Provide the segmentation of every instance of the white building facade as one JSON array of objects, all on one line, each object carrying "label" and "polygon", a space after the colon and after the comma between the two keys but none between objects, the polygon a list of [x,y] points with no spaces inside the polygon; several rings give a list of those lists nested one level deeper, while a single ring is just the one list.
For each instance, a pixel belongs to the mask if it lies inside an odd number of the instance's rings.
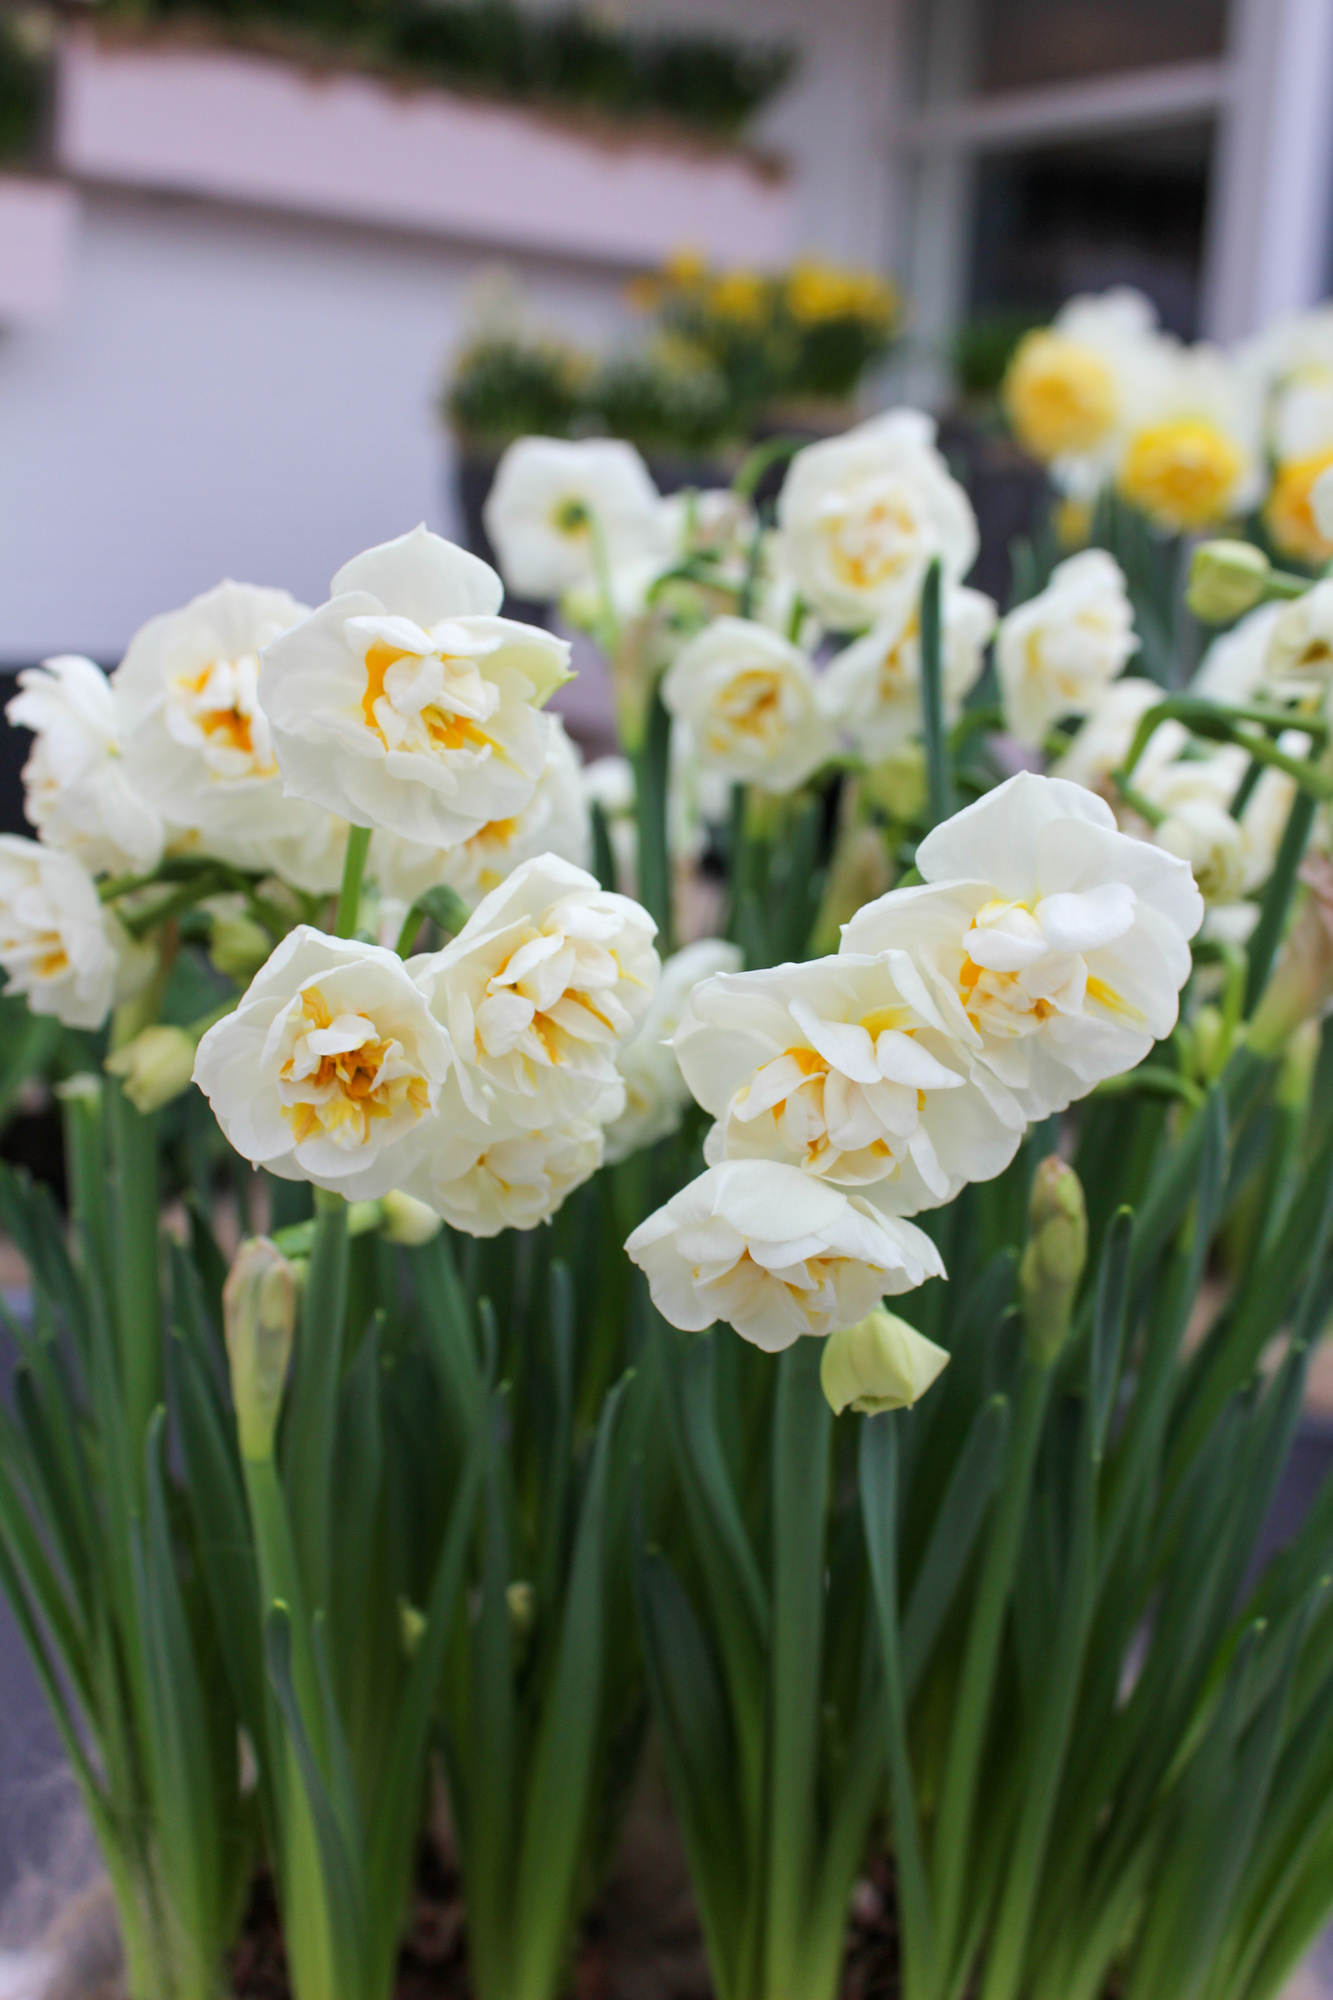
[{"label": "white building facade", "polygon": [[[774,264],[803,249],[897,271],[913,304],[912,392],[939,392],[944,338],[976,304],[986,254],[1005,262],[1004,218],[1046,160],[1104,159],[1187,157],[1207,183],[1188,329],[1232,337],[1326,292],[1333,178],[1333,0],[1052,0],[664,0],[640,0],[632,16],[792,40],[804,50],[799,79],[759,124],[758,143],[787,161],[782,174],[738,153],[597,135],[569,120],[202,48],[71,35],[62,52],[52,176],[0,182],[0,664],[73,649],[113,662],[141,620],[232,574],[318,599],[346,556],[419,520],[455,533],[450,444],[435,411],[445,360],[465,335],[470,294],[481,271],[502,260],[521,276],[535,317],[581,341],[604,342],[626,326],[625,279],[687,243],[723,262]],[[1042,249],[1039,212],[1010,260]]]}]

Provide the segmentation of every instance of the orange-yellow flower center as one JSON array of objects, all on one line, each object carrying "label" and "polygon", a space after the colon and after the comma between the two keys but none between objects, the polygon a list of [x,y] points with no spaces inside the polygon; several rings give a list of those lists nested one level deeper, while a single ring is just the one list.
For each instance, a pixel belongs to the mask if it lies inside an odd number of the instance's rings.
[{"label": "orange-yellow flower center", "polygon": [[1207,420],[1187,418],[1164,422],[1140,432],[1131,442],[1120,471],[1119,488],[1124,498],[1167,528],[1179,531],[1204,527],[1225,518],[1244,465],[1243,454],[1235,441]]}]

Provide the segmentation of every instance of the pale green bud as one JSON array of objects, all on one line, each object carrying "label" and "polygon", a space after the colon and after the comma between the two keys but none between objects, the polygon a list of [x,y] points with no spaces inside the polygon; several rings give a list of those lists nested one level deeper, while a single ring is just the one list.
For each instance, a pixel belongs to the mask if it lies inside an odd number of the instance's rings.
[{"label": "pale green bud", "polygon": [[121,1079],[126,1097],[140,1114],[149,1115],[179,1097],[190,1085],[197,1047],[197,1037],[179,1026],[157,1024],[144,1028],[133,1040],[105,1057],[104,1069]]},{"label": "pale green bud", "polygon": [[1186,600],[1191,611],[1204,622],[1216,624],[1228,623],[1252,609],[1263,599],[1272,564],[1263,551],[1249,542],[1226,539],[1206,541],[1196,549],[1191,562]]},{"label": "pale green bud", "polygon": [[911,822],[917,817],[927,801],[927,778],[924,746],[917,739],[908,739],[896,746],[862,775],[860,785],[862,797],[881,807],[892,819]]},{"label": "pale green bud", "polygon": [[825,1342],[821,1368],[821,1387],[835,1415],[847,1408],[869,1415],[913,1405],[929,1388],[949,1361],[949,1354],[881,1306],[852,1327],[829,1335]]},{"label": "pale green bud", "polygon": [[215,909],[209,939],[209,958],[218,971],[241,987],[247,987],[254,975],[270,956],[273,949],[273,940],[265,928],[241,908]]},{"label": "pale green bud", "polygon": [[520,1579],[512,1582],[506,1587],[506,1600],[512,1627],[517,1637],[527,1637],[535,1622],[536,1604],[534,1587],[530,1581]]},{"label": "pale green bud", "polygon": [[866,904],[876,900],[892,886],[893,872],[885,837],[879,827],[868,825],[847,829],[835,851],[811,948],[815,953],[836,952],[841,928]]},{"label": "pale green bud", "polygon": [[428,1622],[424,1613],[404,1597],[399,1600],[400,1637],[404,1656],[409,1659],[413,1658],[426,1631]]},{"label": "pale green bud", "polygon": [[74,1104],[83,1103],[100,1104],[103,1090],[101,1078],[92,1072],[80,1071],[54,1085],[54,1094],[59,1101]]},{"label": "pale green bud", "polygon": [[295,1271],[270,1240],[260,1237],[243,1241],[223,1289],[224,1328],[242,1458],[261,1461],[271,1458],[293,1340],[298,1290]]},{"label": "pale green bud", "polygon": [[1051,1365],[1067,1337],[1075,1298],[1087,1256],[1087,1221],[1083,1188],[1073,1168],[1056,1154],[1042,1160],[1035,1174],[1029,1210],[1029,1234],[1019,1271],[1019,1292],[1025,1318],[1029,1353],[1041,1365]]},{"label": "pale green bud", "polygon": [[398,1190],[391,1190],[381,1201],[381,1233],[388,1241],[410,1247],[416,1247],[431,1241],[443,1228],[443,1218],[426,1204]]}]

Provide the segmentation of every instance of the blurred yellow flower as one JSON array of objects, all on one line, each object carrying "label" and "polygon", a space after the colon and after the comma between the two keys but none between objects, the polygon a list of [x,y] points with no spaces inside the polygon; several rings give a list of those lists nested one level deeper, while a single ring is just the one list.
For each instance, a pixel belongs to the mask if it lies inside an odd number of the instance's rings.
[{"label": "blurred yellow flower", "polygon": [[1010,365],[1002,392],[1006,410],[1020,441],[1039,459],[1045,460],[1092,451],[1103,441],[1117,418],[1116,382],[1109,363],[1094,349],[1049,330],[1037,330],[1023,338]]},{"label": "blurred yellow flower", "polygon": [[1275,543],[1287,557],[1313,564],[1322,564],[1333,558],[1333,543],[1321,533],[1312,506],[1312,488],[1321,474],[1333,466],[1333,448],[1319,454],[1299,459],[1282,466],[1277,473],[1264,512],[1267,525]]},{"label": "blurred yellow flower", "polygon": [[1178,532],[1216,524],[1228,514],[1231,498],[1245,469],[1245,455],[1235,439],[1206,419],[1188,417],[1165,421],[1142,431],[1131,440],[1119,471],[1118,486],[1123,497],[1164,527]]},{"label": "blurred yellow flower", "polygon": [[742,322],[757,321],[764,315],[767,305],[768,281],[762,273],[741,269],[724,274],[712,286],[710,301],[712,309],[724,318]]}]

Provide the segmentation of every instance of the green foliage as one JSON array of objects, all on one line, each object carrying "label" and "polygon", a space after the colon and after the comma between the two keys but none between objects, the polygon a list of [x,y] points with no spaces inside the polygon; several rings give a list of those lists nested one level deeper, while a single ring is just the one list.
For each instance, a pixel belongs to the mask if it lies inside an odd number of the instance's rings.
[{"label": "green foliage", "polygon": [[443,411],[460,435],[474,446],[499,446],[520,435],[569,436],[580,418],[587,368],[573,351],[553,343],[507,337],[477,341],[460,356],[444,396]]},{"label": "green foliage", "polygon": [[796,55],[786,46],[743,43],[709,32],[635,31],[609,25],[585,7],[530,11],[507,0],[113,0],[108,10],[136,18],[211,17],[233,27],[265,27],[297,32],[374,60],[405,67],[442,84],[483,90],[511,99],[567,106],[620,118],[660,117],[711,134],[731,138],[790,79]]},{"label": "green foliage", "polygon": [[13,21],[0,16],[0,162],[23,161],[32,154],[37,138],[46,97],[46,68],[41,59],[28,44]]},{"label": "green foliage", "polygon": [[977,314],[962,322],[953,335],[950,355],[955,383],[960,396],[972,401],[991,401],[997,398],[1010,361],[1023,336],[1040,322],[1040,316],[1016,310]]}]

